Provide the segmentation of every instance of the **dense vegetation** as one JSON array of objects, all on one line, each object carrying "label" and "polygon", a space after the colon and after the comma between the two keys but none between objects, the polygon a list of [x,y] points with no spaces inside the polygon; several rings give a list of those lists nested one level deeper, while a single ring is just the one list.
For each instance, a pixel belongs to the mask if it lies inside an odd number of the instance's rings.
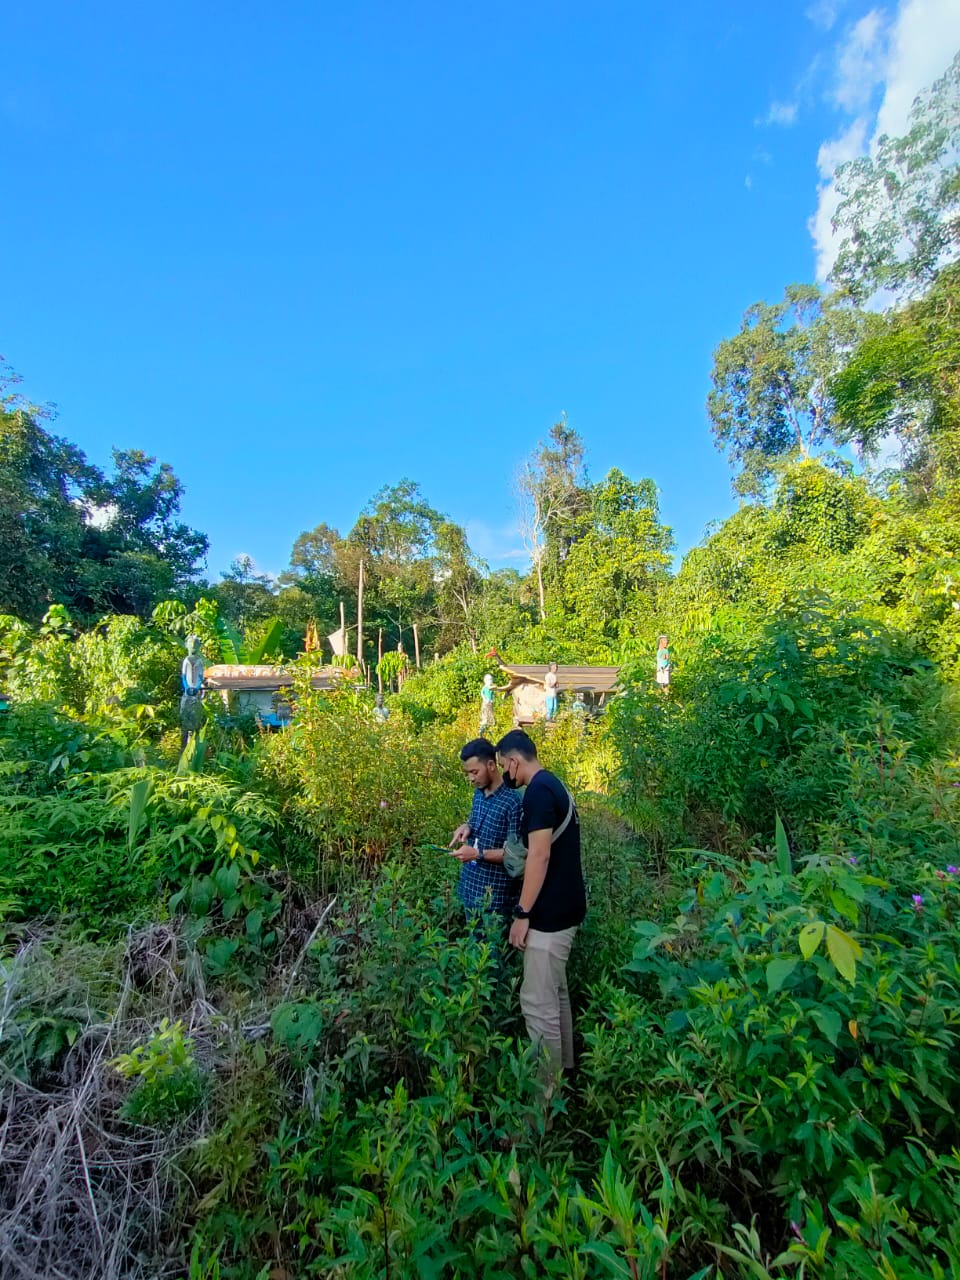
[{"label": "dense vegetation", "polygon": [[[0,713],[0,1248],[4,1275],[285,1280],[303,1276],[931,1277],[960,1276],[960,763],[960,484],[957,171],[949,149],[960,87],[960,62],[915,107],[912,132],[842,174],[839,224],[849,232],[833,292],[792,285],[781,304],[757,303],[715,356],[709,414],[744,501],[674,572],[653,484],[615,471],[591,483],[580,436],[560,421],[522,476],[530,573],[485,572],[458,528],[406,481],[378,493],[346,537],[322,524],[298,539],[284,580],[272,584],[241,563],[218,585],[196,577],[204,540],[176,522],[179,487],[170,469],[124,453],[107,479],[13,396],[0,417],[1,669],[10,708]],[[581,1054],[576,1077],[546,1101],[517,1015],[517,960],[459,920],[451,862],[429,848],[463,818],[469,799],[456,751],[475,732],[478,686],[493,646],[512,660],[613,660],[622,666],[621,693],[599,721],[562,713],[540,746],[581,800],[590,909],[571,961]],[[315,650],[297,658],[296,723],[270,736],[207,700],[203,731],[182,755],[176,718],[182,636],[195,631],[210,659],[300,651],[311,623],[322,635],[358,590],[363,564],[368,662],[381,627],[390,648],[417,622],[426,663],[407,677],[382,725],[362,680],[329,694],[308,687]],[[671,634],[672,690],[653,687],[653,638]],[[878,287],[896,294],[886,311],[859,309]]]}]

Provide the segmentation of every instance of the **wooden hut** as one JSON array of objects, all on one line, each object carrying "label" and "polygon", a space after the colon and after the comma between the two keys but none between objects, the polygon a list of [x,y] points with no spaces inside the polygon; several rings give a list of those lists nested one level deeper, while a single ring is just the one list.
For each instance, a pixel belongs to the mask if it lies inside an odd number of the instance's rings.
[{"label": "wooden hut", "polygon": [[[558,686],[561,710],[571,705],[576,695],[580,695],[585,711],[594,714],[602,710],[616,689],[620,668],[612,666],[580,666],[558,665]],[[515,723],[521,726],[545,718],[545,678],[549,668],[548,664],[504,664],[502,668],[508,680],[507,688],[512,697]]]},{"label": "wooden hut", "polygon": [[[219,692],[228,710],[240,714],[254,714],[260,723],[268,727],[280,727],[292,720],[292,712],[284,694],[294,682],[293,674],[285,667],[269,665],[216,664],[206,668],[204,676],[204,689]],[[335,688],[339,682],[357,675],[357,671],[349,671],[336,667],[317,668],[309,682],[313,689],[328,690]]]}]

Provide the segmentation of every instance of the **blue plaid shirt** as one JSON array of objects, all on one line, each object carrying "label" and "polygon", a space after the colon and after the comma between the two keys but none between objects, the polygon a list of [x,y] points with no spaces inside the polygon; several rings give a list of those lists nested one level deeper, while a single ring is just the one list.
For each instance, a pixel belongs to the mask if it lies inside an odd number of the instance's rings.
[{"label": "blue plaid shirt", "polygon": [[[521,793],[502,785],[489,795],[479,788],[475,791],[468,821],[471,832],[470,843],[481,850],[502,848],[509,834],[516,838],[522,799]],[[462,864],[457,891],[459,899],[467,911],[490,909],[509,916],[519,896],[521,880],[510,877],[501,864],[471,861]]]}]

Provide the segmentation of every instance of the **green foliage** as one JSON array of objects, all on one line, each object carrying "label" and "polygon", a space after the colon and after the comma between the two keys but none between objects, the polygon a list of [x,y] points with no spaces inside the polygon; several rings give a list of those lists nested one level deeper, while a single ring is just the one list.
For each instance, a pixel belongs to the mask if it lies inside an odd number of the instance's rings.
[{"label": "green foliage", "polygon": [[465,648],[459,648],[421,669],[412,671],[405,680],[400,694],[392,700],[391,705],[408,713],[418,726],[437,719],[449,724],[463,711],[468,708],[475,710],[479,707],[479,693],[485,673],[490,672],[498,683],[502,680],[495,660],[472,652]]},{"label": "green foliage", "polygon": [[777,617],[769,621],[743,610],[719,612],[710,631],[677,670],[670,700],[659,700],[649,685],[639,683],[612,707],[614,729],[625,765],[624,804],[637,823],[669,840],[705,834],[704,823],[731,823],[752,831],[772,831],[776,809],[793,828],[806,828],[838,811],[857,761],[870,755],[918,765],[953,746],[957,728],[937,675],[909,637],[866,620],[844,604],[812,593],[783,601]]},{"label": "green foliage", "polygon": [[154,724],[167,725],[175,723],[182,652],[171,637],[158,628],[127,615],[102,618],[92,629],[78,632],[64,606],[52,606],[35,632],[12,618],[0,619],[0,633],[8,656],[3,673],[4,685],[17,704],[44,703],[53,710],[118,730],[132,744],[151,732]]},{"label": "green foliage", "polygon": [[309,851],[305,872],[319,873],[329,859],[353,861],[368,866],[380,862],[387,854],[410,850],[423,843],[445,841],[462,818],[461,810],[470,801],[457,756],[460,745],[474,734],[443,727],[430,737],[417,735],[405,717],[393,716],[381,725],[372,717],[367,697],[351,692],[321,694],[307,688],[297,689],[297,720],[292,730],[264,741],[262,765],[264,775],[276,789],[284,824],[289,824]]},{"label": "green foliage", "polygon": [[912,1229],[890,1241],[917,1262],[928,1247],[940,1250],[940,1265],[956,1260],[955,1247],[936,1234],[939,1222],[952,1217],[957,1187],[951,1147],[960,1080],[955,1064],[957,978],[954,924],[960,903],[957,872],[917,871],[894,839],[874,841],[871,860],[823,849],[792,875],[778,858],[757,851],[748,863],[700,850],[686,854],[689,889],[674,920],[640,923],[631,968],[637,993],[628,997],[608,986],[597,993],[597,1028],[588,1034],[588,1102],[618,1124],[626,1158],[655,1177],[658,1157],[696,1177],[707,1196],[736,1185],[746,1204],[774,1195],[807,1248],[816,1245],[825,1219],[849,1223],[868,1184],[899,1201]]},{"label": "green foliage", "polygon": [[713,356],[712,389],[706,405],[718,447],[728,451],[732,463],[740,469],[735,485],[741,493],[764,493],[777,460],[807,455],[834,438],[828,383],[860,336],[866,319],[837,296],[823,295],[817,286],[789,285],[781,304],[756,303],[747,310],[739,334],[719,344]]},{"label": "green foliage", "polygon": [[925,290],[948,260],[955,257],[960,226],[960,186],[955,144],[957,118],[960,113],[960,55],[956,55],[943,77],[917,98],[911,107],[908,132],[899,137],[883,136],[871,152],[839,167],[834,181],[840,199],[833,222],[843,236],[832,276],[851,296],[864,300],[881,289],[912,295]]},{"label": "green foliage", "polygon": [[873,335],[863,341],[830,385],[842,438],[853,442],[863,454],[875,457],[894,435],[899,442],[905,463],[903,475],[889,474],[891,484],[903,489],[914,506],[925,506],[932,501],[953,499],[960,470],[960,383],[960,321],[957,314],[960,291],[960,264],[945,268],[922,299],[885,316]]},{"label": "green foliage", "polygon": [[204,1074],[195,1062],[192,1041],[183,1035],[183,1024],[179,1021],[172,1024],[164,1017],[158,1029],[148,1041],[117,1057],[112,1064],[121,1076],[137,1083],[123,1105],[123,1116],[134,1123],[158,1127],[173,1125],[189,1117],[203,1102],[206,1085]]},{"label": "green foliage", "polygon": [[[656,487],[651,480],[632,482],[616,468],[589,490],[590,518],[583,532],[570,546],[563,564],[559,603],[563,616],[562,629],[568,643],[580,636],[615,642],[628,637],[655,610],[666,581],[673,543],[670,530],[661,524]],[[548,624],[558,625],[553,610],[548,610]]]},{"label": "green foliage", "polygon": [[206,551],[207,538],[177,521],[183,489],[170,467],[137,450],[113,452],[113,471],[109,476],[90,464],[78,447],[50,433],[42,423],[50,412],[25,404],[17,394],[3,394],[4,368],[0,371],[0,610],[35,621],[53,601],[61,601],[81,615],[95,617],[104,612],[146,615],[155,600],[190,583]]}]

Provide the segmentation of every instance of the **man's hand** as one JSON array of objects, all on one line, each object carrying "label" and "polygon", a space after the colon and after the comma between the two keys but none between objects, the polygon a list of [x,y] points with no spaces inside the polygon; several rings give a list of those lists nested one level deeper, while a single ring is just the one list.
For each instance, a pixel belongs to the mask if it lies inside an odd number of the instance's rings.
[{"label": "man's hand", "polygon": [[526,946],[530,923],[528,919],[517,919],[512,922],[509,934],[509,941],[512,946],[519,950],[524,950]]},{"label": "man's hand", "polygon": [[475,860],[478,851],[475,847],[465,843],[462,847],[454,851],[453,856],[463,862]]},{"label": "man's hand", "polygon": [[470,832],[470,828],[468,823],[462,823],[455,831],[449,843],[451,849],[467,840]]}]

